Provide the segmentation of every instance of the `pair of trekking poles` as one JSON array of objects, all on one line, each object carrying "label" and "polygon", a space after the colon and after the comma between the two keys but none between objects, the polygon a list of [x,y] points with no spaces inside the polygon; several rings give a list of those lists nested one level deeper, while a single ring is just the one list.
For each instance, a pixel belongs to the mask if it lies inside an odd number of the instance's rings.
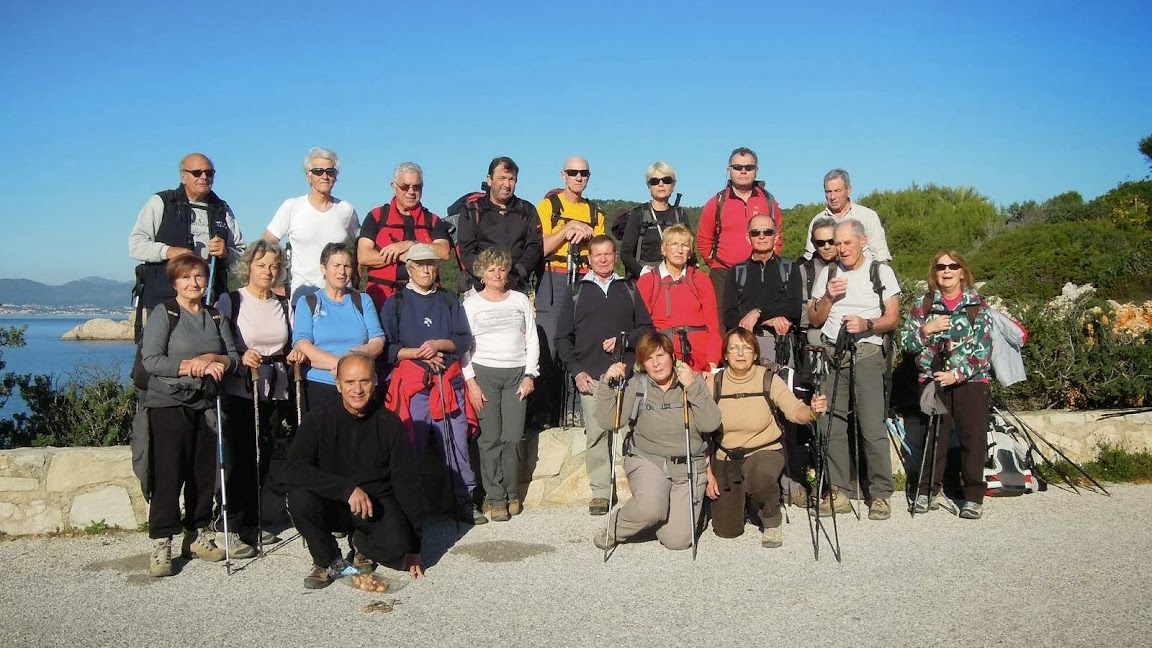
[{"label": "pair of trekking poles", "polygon": [[[623,398],[627,380],[621,377],[615,384],[611,385],[616,392],[615,400],[614,423],[613,427],[607,431],[608,448],[610,463],[610,488],[608,501],[609,507],[605,524],[605,545],[603,551],[603,562],[607,562],[612,549],[615,545],[611,529],[612,511],[616,487],[616,459],[614,435],[621,427],[623,410]],[[697,494],[695,469],[691,441],[691,423],[687,389],[683,389],[683,419],[686,454],[685,459],[688,469],[688,482],[689,488],[688,509],[690,526],[692,559],[695,562],[697,555],[697,531],[698,523],[695,513],[695,505]],[[626,332],[620,331],[617,336],[613,361],[622,363],[626,344]]]}]

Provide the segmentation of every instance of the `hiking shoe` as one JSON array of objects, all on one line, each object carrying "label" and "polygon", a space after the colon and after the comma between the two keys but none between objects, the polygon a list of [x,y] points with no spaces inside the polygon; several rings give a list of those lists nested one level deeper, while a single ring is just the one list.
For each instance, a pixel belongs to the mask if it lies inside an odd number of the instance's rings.
[{"label": "hiking shoe", "polygon": [[522,513],[523,508],[522,504],[518,498],[513,498],[509,500],[508,507],[509,514],[513,516],[516,516]]},{"label": "hiking shoe", "polygon": [[149,574],[153,577],[165,577],[173,575],[173,568],[171,560],[171,537],[153,539],[153,546],[149,558]]},{"label": "hiking shoe", "polygon": [[871,520],[886,520],[890,518],[891,512],[889,501],[886,499],[874,499],[869,507],[868,518]]},{"label": "hiking shoe", "polygon": [[762,535],[761,546],[767,548],[778,548],[782,546],[782,531],[780,527],[773,527],[771,528],[765,528]]},{"label": "hiking shoe", "polygon": [[847,496],[840,489],[832,488],[831,497],[825,496],[821,501],[818,507],[810,510],[810,515],[818,515],[821,517],[826,517],[832,515],[833,510],[839,514],[843,514],[852,512],[852,506]]},{"label": "hiking shoe", "polygon": [[351,564],[359,573],[367,573],[375,570],[377,563],[373,560],[358,551],[354,550]]},{"label": "hiking shoe", "polygon": [[259,530],[254,526],[241,528],[239,535],[241,540],[250,545],[254,545],[258,544],[265,545],[272,545],[280,542],[282,540],[276,534],[266,530]]},{"label": "hiking shoe", "polygon": [[962,507],[959,513],[959,518],[970,519],[980,519],[982,516],[982,505],[974,502],[965,502]]},{"label": "hiking shoe", "polygon": [[615,539],[609,539],[607,536],[607,531],[604,529],[600,529],[593,535],[593,543],[598,549],[605,550],[610,549],[616,545]]},{"label": "hiking shoe", "polygon": [[[915,514],[922,514],[927,513],[930,509],[930,501],[928,495],[918,495],[914,504],[911,508],[911,511]],[[937,502],[937,509],[939,505]]]},{"label": "hiking shoe", "polygon": [[609,511],[610,506],[608,498],[593,498],[589,504],[589,511],[590,515],[597,516],[606,515]]},{"label": "hiking shoe", "polygon": [[474,505],[468,505],[458,510],[457,515],[457,519],[462,522],[473,525],[479,525],[486,524],[488,520]]},{"label": "hiking shoe", "polygon": [[185,532],[182,554],[185,558],[196,558],[210,562],[217,562],[225,559],[225,550],[217,545],[212,541],[215,534],[207,527],[196,530],[190,530]]},{"label": "hiking shoe", "polygon": [[809,504],[809,498],[808,494],[803,487],[798,486],[790,491],[789,499],[792,505],[801,508],[807,508]]},{"label": "hiking shoe", "polygon": [[322,589],[330,585],[333,580],[327,568],[314,565],[309,573],[303,580],[304,587],[308,589]]},{"label": "hiking shoe", "polygon": [[508,507],[501,504],[497,504],[489,506],[489,514],[492,521],[499,522],[509,521],[512,517]]},{"label": "hiking shoe", "polygon": [[255,548],[241,539],[238,533],[234,532],[230,532],[226,534],[222,532],[217,532],[215,539],[215,545],[222,548],[227,545],[229,554],[232,559],[248,559],[255,558],[258,554]]}]

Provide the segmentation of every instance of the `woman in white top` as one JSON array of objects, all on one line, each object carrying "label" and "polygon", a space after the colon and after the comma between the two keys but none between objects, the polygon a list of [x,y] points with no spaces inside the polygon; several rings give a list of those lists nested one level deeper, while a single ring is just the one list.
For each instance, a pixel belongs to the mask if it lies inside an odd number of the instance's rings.
[{"label": "woman in white top", "polygon": [[534,382],[538,372],[539,347],[533,309],[526,295],[509,289],[507,280],[512,258],[506,250],[490,248],[479,255],[474,264],[474,272],[483,285],[483,289],[466,298],[463,304],[474,338],[474,348],[463,368],[469,398],[478,415],[480,427],[478,440],[482,481],[492,521],[507,521],[522,510],[518,489],[518,478],[523,457],[522,441],[524,432],[527,398],[534,389]]},{"label": "woman in white top", "polygon": [[[256,553],[251,544],[275,542],[275,536],[258,529],[257,490],[266,480],[271,460],[275,432],[289,412],[290,375],[287,364],[301,362],[306,356],[291,348],[291,319],[287,299],[272,292],[284,280],[283,251],[276,243],[261,239],[248,246],[238,265],[239,274],[243,287],[221,295],[216,307],[229,323],[241,363],[237,371],[226,376],[224,385],[229,425],[224,426],[232,468],[227,480],[230,507],[229,524],[233,557],[254,557]],[[257,466],[256,412],[253,407],[252,368],[257,370],[260,461]]]},{"label": "woman in white top", "polygon": [[310,190],[306,195],[286,200],[276,212],[263,235],[264,239],[278,243],[287,238],[291,241],[292,257],[291,303],[295,303],[301,295],[324,288],[324,278],[320,271],[320,253],[326,244],[356,240],[361,224],[352,204],[333,196],[332,191],[339,173],[340,163],[337,154],[331,150],[315,147],[308,151],[303,167]]}]

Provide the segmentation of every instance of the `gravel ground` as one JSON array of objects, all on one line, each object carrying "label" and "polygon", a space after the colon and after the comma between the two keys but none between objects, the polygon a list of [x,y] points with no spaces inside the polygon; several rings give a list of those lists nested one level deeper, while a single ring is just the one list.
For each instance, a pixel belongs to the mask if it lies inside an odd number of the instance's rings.
[{"label": "gravel ground", "polygon": [[[5,567],[0,597],[0,646],[224,646],[363,646],[402,642],[408,645],[707,645],[922,646],[944,645],[1135,646],[1152,644],[1152,621],[1145,603],[1152,551],[1152,486],[1117,486],[1112,497],[1050,492],[986,502],[984,520],[967,522],[940,510],[914,519],[897,512],[888,523],[838,517],[844,563],[838,565],[825,544],[815,562],[803,512],[792,508],[783,549],[761,549],[755,528],[736,540],[722,540],[705,531],[695,563],[688,552],[670,552],[654,541],[619,546],[606,565],[589,537],[604,522],[575,507],[529,510],[512,521],[456,531],[450,520],[432,518],[427,530],[427,577],[391,594],[368,594],[338,584],[321,591],[306,591],[300,583],[310,564],[299,539],[227,578],[222,564],[187,563],[174,578],[152,579],[146,575],[147,538],[141,533],[122,533],[83,538],[11,539],[0,542],[0,560]],[[374,601],[395,602],[392,611],[363,609]]]}]

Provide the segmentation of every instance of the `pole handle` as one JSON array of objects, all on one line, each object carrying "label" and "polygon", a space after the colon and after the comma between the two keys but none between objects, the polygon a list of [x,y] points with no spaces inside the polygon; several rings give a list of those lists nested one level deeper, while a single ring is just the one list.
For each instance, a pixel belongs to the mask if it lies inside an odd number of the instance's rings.
[{"label": "pole handle", "polygon": [[251,382],[256,383],[259,381],[259,371],[258,367],[250,367],[249,370],[250,378]]},{"label": "pole handle", "polygon": [[301,363],[296,363],[292,365],[293,369],[294,378],[296,382],[302,382],[303,378],[302,369]]}]

